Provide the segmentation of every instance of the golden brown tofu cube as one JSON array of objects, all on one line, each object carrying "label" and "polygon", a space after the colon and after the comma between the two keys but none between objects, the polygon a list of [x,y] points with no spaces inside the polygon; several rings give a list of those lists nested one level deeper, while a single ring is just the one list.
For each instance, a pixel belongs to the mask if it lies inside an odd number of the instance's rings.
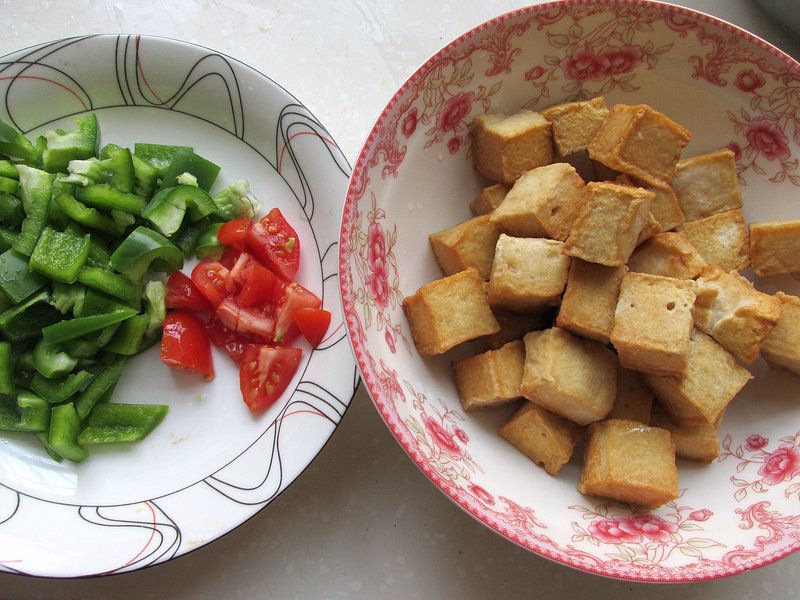
[{"label": "golden brown tofu cube", "polygon": [[509,310],[515,312],[542,312],[559,303],[567,281],[570,259],[562,253],[563,242],[542,238],[519,238],[501,234],[497,243],[489,282],[488,297],[490,305],[495,309]]},{"label": "golden brown tofu cube", "polygon": [[557,326],[543,331],[530,332],[524,337],[526,357],[520,391],[525,398],[549,410],[581,425],[604,418],[612,408],[615,396],[618,362],[612,350],[597,342],[576,336]]},{"label": "golden brown tofu cube", "polygon": [[545,409],[531,402],[526,401],[499,430],[500,435],[508,441],[539,466],[543,467],[548,474],[556,475],[571,458],[575,446],[582,436],[582,428],[576,424]]},{"label": "golden brown tofu cube", "polygon": [[430,235],[429,240],[435,257],[443,275],[447,276],[474,266],[483,280],[489,279],[496,243],[501,231],[491,222],[489,215],[476,216],[454,226]]},{"label": "golden brown tofu cube", "polygon": [[696,329],[692,332],[687,369],[680,375],[676,376],[642,373],[643,379],[672,419],[680,426],[688,426],[708,424],[716,424],[731,401],[752,377],[750,373],[736,361],[735,357],[708,335]]},{"label": "golden brown tofu cube", "polygon": [[695,298],[693,281],[640,273],[629,272],[622,279],[612,332],[610,338],[619,356],[620,364],[628,368],[644,371],[673,374],[682,372],[686,367],[693,321],[692,310]]},{"label": "golden brown tofu cube", "polygon": [[477,216],[491,213],[503,200],[508,192],[509,187],[501,183],[498,183],[485,187],[477,197],[470,203],[469,207],[473,216]]},{"label": "golden brown tofu cube", "polygon": [[688,143],[691,136],[687,130],[661,113],[646,105],[629,105],[617,104],[612,107],[588,149],[590,157],[610,168],[633,176],[651,185],[664,189],[669,187],[682,150]]},{"label": "golden brown tofu cube", "polygon": [[678,162],[672,185],[686,220],[691,221],[704,218],[720,212],[741,208],[743,203],[738,181],[734,155],[731,150],[724,148],[718,150],[683,159]]},{"label": "golden brown tofu cube", "polygon": [[782,367],[800,375],[800,298],[779,291],[774,295],[781,303],[781,315],[776,326],[762,343],[760,349],[761,355],[770,366],[778,368]]},{"label": "golden brown tofu cube", "polygon": [[499,325],[488,303],[482,280],[477,270],[472,267],[456,274],[439,279],[424,285],[414,294],[403,299],[403,306],[417,350],[421,355],[433,355],[440,354],[461,343],[485,335],[495,333],[499,330]]},{"label": "golden brown tofu cube", "polygon": [[623,174],[619,174],[613,180],[619,183],[647,189],[655,194],[651,207],[651,214],[653,218],[658,224],[661,231],[669,231],[686,221],[683,214],[674,191],[671,186],[665,189],[660,188],[649,185],[629,175]]},{"label": "golden brown tofu cube", "polygon": [[520,387],[525,357],[524,343],[520,339],[508,343],[500,348],[462,359],[453,364],[458,392],[462,407],[466,412],[483,408],[491,408],[508,404],[521,398]]},{"label": "golden brown tofu cube", "polygon": [[645,424],[650,424],[651,409],[653,402],[653,393],[645,384],[640,373],[620,366],[617,375],[617,391],[613,407],[606,419],[622,419],[635,421]]},{"label": "golden brown tofu cube", "polygon": [[532,169],[522,174],[513,185],[503,201],[491,215],[491,222],[508,235],[519,237],[546,237],[561,241],[567,238],[573,223],[585,201],[585,183],[573,166],[566,163],[553,163],[553,164]]},{"label": "golden brown tofu cube", "polygon": [[750,266],[750,253],[747,226],[740,208],[713,214],[704,218],[686,222],[675,230],[687,237],[707,263],[719,265],[724,269],[740,271]]},{"label": "golden brown tofu cube", "polygon": [[588,194],[587,202],[573,224],[572,231],[564,243],[564,252],[568,255],[608,266],[618,266],[626,263],[639,240],[642,229],[648,221],[650,209],[654,194],[644,189],[607,182],[589,182],[586,187]]},{"label": "golden brown tofu cube", "polygon": [[507,343],[516,339],[521,339],[527,332],[548,328],[552,324],[554,317],[551,309],[545,312],[529,313],[521,313],[493,308],[494,315],[500,326],[500,330],[495,333],[477,338],[471,343],[477,352],[497,349]]},{"label": "golden brown tofu cube", "polygon": [[612,267],[576,259],[572,260],[565,289],[556,319],[556,324],[576,334],[606,344],[610,342],[610,336],[614,321],[614,315],[622,279],[628,268],[624,265]]},{"label": "golden brown tofu cube", "polygon": [[587,149],[608,114],[608,109],[603,95],[589,100],[564,103],[549,107],[540,113],[552,123],[553,140],[557,155],[564,157]]},{"label": "golden brown tofu cube", "polygon": [[749,224],[750,244],[750,256],[753,269],[758,276],[765,276],[800,271],[800,220],[789,221],[755,222]]},{"label": "golden brown tofu cube", "polygon": [[676,232],[663,232],[652,237],[637,247],[632,254],[628,262],[628,266],[631,271],[681,279],[692,279],[696,277],[707,263],[696,249],[684,235]]},{"label": "golden brown tofu cube", "polygon": [[685,459],[707,463],[711,462],[719,456],[720,446],[716,427],[712,424],[706,424],[687,426],[679,426],[672,420],[660,404],[656,402],[652,409],[650,424],[655,427],[659,427],[670,431],[675,445],[676,456]]},{"label": "golden brown tofu cube", "polygon": [[670,433],[664,429],[648,426],[638,422],[618,419],[610,419],[591,424],[588,429],[584,457],[584,463],[578,487],[580,493],[607,498],[646,508],[656,508],[678,497],[678,473],[675,461],[675,446]]},{"label": "golden brown tofu cube", "polygon": [[693,313],[695,326],[702,331],[710,335],[727,350],[746,363],[751,363],[758,357],[760,346],[776,325],[781,314],[781,302],[776,298],[755,289],[750,281],[733,271],[728,272],[716,265],[708,265],[696,280],[696,299]]},{"label": "golden brown tofu cube", "polygon": [[510,185],[524,172],[530,169],[552,163],[554,154],[551,123],[538,113],[526,110],[522,110],[510,116],[499,114],[486,114],[478,116],[473,123],[471,130],[472,135],[473,163],[478,172],[493,181]]}]

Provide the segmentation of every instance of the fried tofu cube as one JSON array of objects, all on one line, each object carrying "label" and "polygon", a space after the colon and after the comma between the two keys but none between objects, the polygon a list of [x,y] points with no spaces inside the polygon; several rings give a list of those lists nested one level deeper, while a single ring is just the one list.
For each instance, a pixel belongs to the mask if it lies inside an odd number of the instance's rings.
[{"label": "fried tofu cube", "polygon": [[573,224],[572,230],[564,244],[564,252],[568,255],[608,266],[618,266],[626,263],[638,242],[642,230],[647,222],[654,194],[644,189],[608,182],[589,182],[586,187],[588,194],[587,202]]},{"label": "fried tofu cube", "polygon": [[629,270],[625,265],[611,267],[574,258],[571,264],[565,289],[556,319],[557,325],[575,334],[595,340],[604,344],[609,343],[619,291],[623,275]]},{"label": "fried tofu cube", "polygon": [[782,367],[800,375],[800,298],[779,291],[774,295],[781,303],[781,314],[776,326],[761,344],[760,351],[761,355],[770,366],[777,368]]},{"label": "fried tofu cube", "polygon": [[773,222],[754,222],[749,224],[750,244],[750,257],[753,269],[758,276],[765,276],[800,271],[800,220]]},{"label": "fried tofu cube", "polygon": [[616,384],[618,363],[615,354],[610,349],[595,341],[579,337],[559,327],[555,327],[542,331],[530,332],[524,336],[526,356],[520,391],[525,398],[580,425],[584,425],[604,418],[612,408],[616,394]]},{"label": "fried tofu cube", "polygon": [[512,115],[496,114],[498,113],[480,115],[474,121],[471,128],[474,166],[478,172],[495,182],[511,185],[524,171],[552,163],[554,154],[551,123],[540,114],[532,111],[522,110]]},{"label": "fried tofu cube", "polygon": [[576,444],[584,433],[580,426],[533,403],[526,400],[499,430],[500,435],[508,441],[539,466],[543,467],[548,474],[556,475],[571,458]]},{"label": "fried tofu cube", "polygon": [[676,229],[688,239],[707,263],[719,265],[724,269],[740,271],[750,266],[750,250],[747,227],[741,208],[727,211],[723,211],[701,219],[687,221]]},{"label": "fried tofu cube", "polygon": [[485,187],[477,197],[470,203],[469,207],[472,215],[477,216],[490,213],[498,207],[508,193],[509,187],[501,183],[497,183],[492,185]]},{"label": "fried tofu cube", "polygon": [[589,156],[593,159],[612,169],[631,175],[653,186],[664,189],[669,188],[675,169],[683,148],[688,144],[691,136],[687,130],[664,115],[647,105],[630,105],[618,104],[611,107],[607,116],[588,148]]},{"label": "fried tofu cube", "polygon": [[681,375],[661,375],[653,373],[643,373],[642,377],[673,421],[680,426],[716,424],[723,414],[731,401],[753,376],[736,361],[735,357],[708,335],[694,328],[692,333],[687,367]]},{"label": "fried tofu cube", "polygon": [[584,463],[578,487],[580,493],[607,498],[646,508],[656,508],[678,497],[678,474],[675,458],[675,446],[669,431],[637,422],[619,419],[610,419],[591,424],[588,428],[584,454]]},{"label": "fried tofu cube", "polygon": [[489,304],[494,308],[516,312],[542,312],[559,303],[567,281],[570,259],[562,253],[563,242],[542,238],[519,238],[501,234],[497,243],[489,282],[488,293]]},{"label": "fried tofu cube", "polygon": [[618,182],[636,187],[642,187],[654,193],[655,195],[651,207],[651,214],[660,227],[660,230],[665,232],[673,229],[684,222],[685,218],[681,209],[674,191],[671,186],[667,188],[660,188],[649,185],[629,175],[624,174],[620,174],[612,179]]},{"label": "fried tofu cube", "polygon": [[659,427],[670,431],[675,445],[676,456],[685,459],[706,463],[710,463],[718,457],[720,452],[720,446],[717,429],[713,424],[705,424],[686,426],[679,426],[672,420],[660,404],[656,402],[652,409],[650,424],[655,427]]},{"label": "fried tofu cube", "polygon": [[708,265],[696,280],[696,299],[693,313],[695,326],[702,331],[710,335],[727,350],[746,363],[751,363],[758,357],[761,344],[775,327],[781,314],[781,303],[777,298],[755,289],[750,281],[733,271],[728,272],[716,265]]},{"label": "fried tofu cube", "polygon": [[653,393],[645,384],[640,373],[620,366],[617,375],[617,391],[613,407],[606,419],[622,419],[635,421],[645,424],[650,423],[653,400]]},{"label": "fried tofu cube", "polygon": [[731,150],[724,148],[680,160],[677,165],[672,185],[686,220],[691,221],[704,218],[720,212],[741,208],[743,203],[742,197],[738,182],[734,155]]},{"label": "fried tofu cube", "polygon": [[467,412],[478,409],[498,407],[521,399],[520,388],[525,357],[524,342],[520,339],[508,343],[500,348],[462,359],[453,364],[459,397],[463,409]]},{"label": "fried tofu cube", "polygon": [[590,100],[562,103],[543,110],[541,114],[552,123],[553,140],[557,155],[564,157],[587,149],[608,114],[608,110],[604,96],[598,96]]},{"label": "fried tofu cube", "polygon": [[485,335],[495,333],[499,330],[499,325],[489,305],[480,275],[474,267],[426,284],[414,294],[405,298],[402,304],[416,348],[421,355],[433,355],[440,354],[461,343]]},{"label": "fried tofu cube", "polygon": [[625,367],[642,371],[678,374],[686,368],[693,322],[692,309],[695,300],[694,281],[630,272],[623,276],[610,339],[618,353],[620,364]]},{"label": "fried tofu cube", "polygon": [[490,275],[497,240],[500,234],[499,229],[492,223],[489,215],[480,215],[466,220],[454,226],[430,235],[429,241],[438,264],[444,276],[451,275],[470,267],[476,268],[483,280],[488,280]]},{"label": "fried tofu cube", "polygon": [[693,279],[698,275],[707,263],[697,250],[684,235],[676,232],[664,232],[656,235],[644,242],[635,249],[628,262],[628,266],[631,271],[681,279]]},{"label": "fried tofu cube", "polygon": [[519,237],[545,237],[563,241],[567,238],[573,223],[585,201],[585,183],[572,165],[561,162],[532,169],[522,174],[513,185],[503,201],[494,211],[491,216],[491,222],[507,235]]}]

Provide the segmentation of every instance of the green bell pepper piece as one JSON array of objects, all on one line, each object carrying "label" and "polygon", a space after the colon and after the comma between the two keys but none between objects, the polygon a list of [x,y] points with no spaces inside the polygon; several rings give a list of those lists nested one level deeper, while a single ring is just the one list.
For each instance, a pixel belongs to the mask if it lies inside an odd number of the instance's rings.
[{"label": "green bell pepper piece", "polygon": [[0,429],[5,430],[27,432],[38,432],[47,430],[50,423],[50,407],[46,400],[27,390],[19,390],[16,398],[9,396],[0,397]]},{"label": "green bell pepper piece", "polygon": [[167,237],[172,236],[180,227],[187,213],[192,221],[197,221],[211,214],[217,209],[210,195],[205,191],[192,185],[178,185],[173,187],[161,189],[156,194],[142,211],[141,216],[149,220]]},{"label": "green bell pepper piece", "polygon": [[67,231],[59,232],[49,227],[45,227],[31,255],[28,267],[30,271],[46,276],[52,280],[64,283],[75,283],[88,258],[90,246],[90,236],[87,234],[81,237],[75,235]]},{"label": "green bell pepper piece", "polygon": [[51,405],[60,404],[68,400],[78,393],[85,383],[92,379],[93,375],[88,371],[82,369],[63,378],[55,379],[49,378],[44,376],[39,373],[34,374],[33,378],[30,385],[33,392],[48,401]]},{"label": "green bell pepper piece", "polygon": [[133,280],[140,280],[149,269],[170,273],[183,267],[183,255],[178,247],[162,235],[147,227],[139,226],[127,237],[111,255],[109,264],[114,269],[129,276]]},{"label": "green bell pepper piece", "polygon": [[108,391],[114,388],[121,377],[127,358],[120,357],[98,373],[79,395],[75,402],[76,411],[80,419],[85,419],[91,412]]},{"label": "green bell pepper piece", "polygon": [[140,286],[139,282],[133,281],[130,277],[123,273],[116,273],[108,269],[99,267],[85,266],[78,275],[78,281],[87,287],[104,293],[122,300],[127,304],[133,306],[138,306],[140,299]]},{"label": "green bell pepper piece", "polygon": [[14,364],[12,354],[12,347],[10,343],[6,341],[0,341],[0,396],[7,396],[14,397],[16,393],[14,378]]},{"label": "green bell pepper piece", "polygon": [[91,113],[75,115],[73,119],[76,127],[69,132],[59,129],[49,131],[44,134],[47,145],[42,154],[42,163],[44,170],[53,173],[59,172],[63,173],[67,172],[68,163],[72,160],[89,159],[97,154],[98,136],[98,124],[96,115]]},{"label": "green bell pepper piece", "polygon": [[217,235],[222,223],[211,223],[203,232],[198,239],[196,247],[196,256],[200,259],[217,259],[221,257],[224,251],[224,247],[219,243]]},{"label": "green bell pepper piece", "polygon": [[108,233],[112,235],[120,235],[124,232],[124,227],[120,226],[117,221],[110,216],[95,208],[87,206],[71,195],[62,193],[57,195],[53,198],[55,202],[61,209],[66,214],[80,224],[97,231]]},{"label": "green bell pepper piece", "polygon": [[20,177],[20,196],[26,216],[22,223],[19,234],[13,246],[16,251],[27,256],[31,254],[47,222],[51,200],[52,184],[52,176],[44,171],[20,165],[19,169]]},{"label": "green bell pepper piece", "polygon": [[133,316],[122,322],[109,342],[103,346],[104,350],[117,354],[129,356],[135,355],[141,351],[145,334],[148,330],[149,318],[148,314],[142,313]]},{"label": "green bell pepper piece", "polygon": [[25,215],[21,199],[9,193],[0,192],[0,223],[9,227],[18,228],[24,219]]},{"label": "green bell pepper piece", "polygon": [[0,176],[18,180],[19,178],[19,173],[17,168],[14,163],[7,159],[0,159]]},{"label": "green bell pepper piece", "polygon": [[0,153],[13,158],[20,159],[27,163],[38,164],[41,155],[30,141],[13,127],[1,121],[0,122]]},{"label": "green bell pepper piece", "polygon": [[0,192],[10,194],[17,194],[19,186],[19,180],[10,178],[0,175]]},{"label": "green bell pepper piece", "polygon": [[57,378],[65,376],[73,370],[77,364],[77,359],[70,356],[57,344],[51,343],[42,338],[36,344],[32,354],[33,364],[37,372],[43,376],[49,378]]},{"label": "green bell pepper piece", "polygon": [[99,157],[92,156],[91,158],[70,161],[67,168],[70,174],[67,180],[84,185],[91,184],[107,183],[115,190],[125,193],[133,193],[135,188],[135,173],[132,155],[129,149],[112,144],[108,144],[100,150]]},{"label": "green bell pepper piece", "polygon": [[7,250],[12,248],[14,241],[18,236],[16,232],[6,227],[0,226],[0,252],[4,252]]},{"label": "green bell pepper piece", "polygon": [[47,279],[41,275],[31,270],[27,257],[18,253],[12,248],[0,254],[0,288],[14,303],[18,303],[45,287],[48,283]]},{"label": "green bell pepper piece", "polygon": [[59,343],[95,332],[125,320],[137,313],[136,309],[128,308],[102,314],[98,314],[58,321],[41,329],[41,333],[46,341],[53,343]]},{"label": "green bell pepper piece", "polygon": [[40,336],[43,329],[61,320],[62,316],[49,302],[49,294],[48,290],[42,290],[20,303],[15,304],[0,313],[0,331],[7,340],[13,343],[22,341]]},{"label": "green bell pepper piece", "polygon": [[107,403],[97,405],[89,416],[85,427],[79,435],[78,442],[84,445],[140,441],[148,435],[161,423],[168,411],[168,406],[162,405]]},{"label": "green bell pepper piece", "polygon": [[146,161],[157,170],[157,179],[162,177],[178,151],[193,152],[193,148],[188,146],[157,144],[152,143],[135,143],[134,148],[134,155]]},{"label": "green bell pepper piece", "polygon": [[220,170],[219,166],[196,154],[191,150],[180,148],[175,153],[163,174],[160,189],[171,187],[178,184],[178,178],[185,173],[189,173],[196,178],[198,187],[206,191],[210,190],[216,180]]},{"label": "green bell pepper piece", "polygon": [[81,422],[73,402],[52,406],[48,444],[51,449],[64,458],[78,463],[88,457],[88,451],[78,444],[78,436],[80,432]]},{"label": "green bell pepper piece", "polygon": [[117,209],[137,215],[141,213],[147,202],[145,199],[132,193],[128,193],[120,192],[107,183],[93,184],[77,188],[75,194],[76,198],[85,204],[97,208],[107,210]]}]

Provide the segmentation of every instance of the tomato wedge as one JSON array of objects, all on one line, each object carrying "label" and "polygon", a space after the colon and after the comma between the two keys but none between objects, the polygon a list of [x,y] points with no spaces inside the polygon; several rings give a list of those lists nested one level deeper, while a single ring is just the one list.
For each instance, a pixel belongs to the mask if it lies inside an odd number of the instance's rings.
[{"label": "tomato wedge", "polygon": [[299,269],[300,248],[299,239],[295,231],[286,220],[278,208],[274,208],[259,221],[254,222],[247,230],[246,237],[246,247],[251,252],[268,268],[277,275],[287,281],[291,281]]},{"label": "tomato wedge", "polygon": [[273,341],[277,343],[287,344],[294,340],[300,334],[300,330],[293,317],[293,311],[302,308],[319,308],[322,304],[320,299],[311,292],[296,282],[291,282],[282,286],[282,291],[278,294],[274,295],[275,303],[274,313],[275,317],[275,327]]},{"label": "tomato wedge", "polygon": [[244,401],[251,411],[256,412],[263,410],[275,403],[290,383],[299,365],[303,352],[298,348],[264,345],[250,345],[245,347],[240,366],[240,386]]},{"label": "tomato wedge", "polygon": [[213,310],[213,307],[209,300],[204,296],[190,278],[181,271],[174,271],[168,278],[166,285],[166,292],[165,303],[168,309],[184,309],[194,312],[204,312]]},{"label": "tomato wedge", "polygon": [[237,365],[240,364],[245,346],[254,343],[251,339],[227,328],[218,319],[212,318],[206,325],[206,333],[211,343],[218,348],[224,350]]},{"label": "tomato wedge", "polygon": [[230,271],[219,262],[210,260],[202,260],[193,269],[191,275],[191,280],[199,290],[210,302],[213,306],[217,306],[224,298],[228,296],[227,283]]},{"label": "tomato wedge", "polygon": [[247,218],[233,220],[225,223],[220,227],[217,233],[217,238],[220,244],[224,246],[234,248],[240,250],[244,250],[245,246],[246,232],[252,223],[252,219]]},{"label": "tomato wedge", "polygon": [[210,342],[205,332],[205,324],[197,315],[181,310],[173,310],[167,314],[164,321],[160,356],[161,360],[171,368],[188,372],[201,374],[206,381],[212,380],[215,376]]},{"label": "tomato wedge", "polygon": [[320,308],[304,307],[293,310],[292,315],[294,320],[303,335],[313,348],[317,348],[322,341],[329,327],[332,315],[329,311]]},{"label": "tomato wedge", "polygon": [[244,267],[241,272],[239,280],[240,288],[235,300],[239,306],[243,308],[267,305],[271,304],[276,277],[271,271],[257,262],[253,261]]},{"label": "tomato wedge", "polygon": [[233,297],[227,297],[221,301],[213,317],[229,330],[249,337],[262,343],[269,342],[274,337],[275,321],[271,315],[271,306],[261,308],[251,307],[242,307],[238,305]]}]

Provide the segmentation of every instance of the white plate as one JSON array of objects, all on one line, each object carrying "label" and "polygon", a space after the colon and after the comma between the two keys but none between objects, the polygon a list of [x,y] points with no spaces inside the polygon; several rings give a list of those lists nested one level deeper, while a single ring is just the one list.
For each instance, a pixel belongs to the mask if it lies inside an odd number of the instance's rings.
[{"label": "white plate", "polygon": [[168,416],[143,443],[94,452],[84,463],[53,463],[30,436],[0,435],[0,570],[31,575],[68,577],[124,572],[165,561],[210,542],[247,520],[279,495],[314,459],[344,415],[359,379],[345,335],[337,281],[337,248],[340,212],[350,169],[341,151],[315,117],[280,85],[236,60],[203,47],[156,37],[104,35],[54,41],[0,58],[0,118],[33,138],[51,127],[72,128],[72,114],[93,110],[98,116],[103,142],[131,146],[137,141],[188,145],[223,168],[214,190],[236,179],[247,179],[265,211],[277,205],[298,232],[303,249],[297,280],[323,299],[323,307],[334,313],[328,339],[315,351],[303,342],[304,358],[293,382],[279,402],[263,413],[251,414],[241,399],[236,365],[215,349],[216,379],[208,384],[162,365],[157,346],[131,360],[115,393],[115,401],[170,404]]},{"label": "white plate", "polygon": [[[509,410],[464,414],[458,400],[450,364],[453,354],[424,359],[416,353],[400,301],[440,275],[427,236],[471,217],[468,205],[488,182],[477,176],[471,163],[469,125],[479,113],[542,109],[559,102],[605,93],[608,103],[650,104],[692,131],[684,157],[729,145],[735,149],[747,220],[800,219],[800,66],[772,46],[733,26],[694,11],[658,2],[573,0],[541,4],[498,17],[462,35],[433,56],[403,84],[380,115],[356,162],[345,206],[340,243],[340,280],[349,333],[368,392],[395,437],[430,480],[475,518],[521,546],[572,567],[613,577],[654,581],[692,581],[730,575],[774,561],[800,548],[800,410],[797,375],[769,368],[760,359],[750,367],[755,377],[730,407],[720,430],[721,456],[707,467],[680,461],[680,498],[648,514],[577,493],[581,457],[576,457],[555,477],[549,476],[496,434]],[[800,293],[797,274],[757,280],[761,290]]]}]

